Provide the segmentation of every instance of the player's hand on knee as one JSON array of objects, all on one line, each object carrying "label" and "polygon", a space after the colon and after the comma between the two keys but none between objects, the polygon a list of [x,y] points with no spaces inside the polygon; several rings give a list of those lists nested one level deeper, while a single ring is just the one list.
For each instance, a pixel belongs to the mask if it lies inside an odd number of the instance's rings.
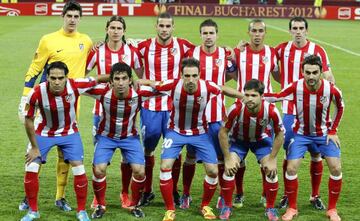
[{"label": "player's hand on knee", "polygon": [[337,147],[340,148],[340,141],[339,137],[335,134],[332,135],[328,134],[327,139],[327,145],[328,145],[330,140],[334,142]]},{"label": "player's hand on knee", "polygon": [[40,157],[40,152],[38,148],[30,148],[26,154],[25,156],[25,160],[26,164],[28,164],[32,162],[37,158]]},{"label": "player's hand on knee", "polygon": [[25,109],[27,100],[27,96],[22,96],[20,102],[18,109],[18,115],[20,122],[24,123],[25,119],[26,111]]}]

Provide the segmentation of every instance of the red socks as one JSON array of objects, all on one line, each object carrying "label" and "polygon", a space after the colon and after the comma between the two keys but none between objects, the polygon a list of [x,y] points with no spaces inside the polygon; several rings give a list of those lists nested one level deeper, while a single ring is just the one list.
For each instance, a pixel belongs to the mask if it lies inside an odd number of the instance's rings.
[{"label": "red socks", "polygon": [[270,178],[265,177],[265,179],[263,183],[263,186],[265,190],[266,202],[266,208],[272,208],[276,207],[274,205],[275,203],[278,190],[278,181],[277,177],[273,180],[268,179]]},{"label": "red socks", "polygon": [[103,206],[106,206],[105,196],[107,184],[106,179],[106,177],[100,178],[96,178],[94,175],[93,178],[92,183],[95,196],[98,203],[99,204]]},{"label": "red socks", "polygon": [[29,207],[30,207],[32,211],[38,211],[37,197],[38,195],[39,188],[39,184],[38,173],[31,172],[27,172],[25,173],[24,182],[24,187],[27,199],[28,199]]},{"label": "red socks", "polygon": [[167,170],[161,170],[160,175],[160,190],[165,204],[166,210],[175,210],[174,200],[173,197],[173,186],[172,173],[171,169]]},{"label": "red socks", "polygon": [[145,180],[144,176],[141,180],[136,180],[133,176],[131,184],[131,186],[132,195],[131,199],[132,199],[130,206],[136,206],[138,203],[140,199],[141,195],[142,194],[146,178]]},{"label": "red socks", "polygon": [[146,179],[145,181],[144,192],[148,193],[152,192],[152,183],[153,173],[154,163],[155,159],[154,156],[145,156],[145,173]]},{"label": "red socks", "polygon": [[328,184],[329,197],[328,210],[337,208],[336,207],[336,204],[338,200],[341,191],[342,183],[342,175],[341,175],[337,177],[333,176],[330,176]]},{"label": "red socks", "polygon": [[183,194],[188,195],[190,195],[190,190],[193,178],[195,173],[196,165],[197,164],[188,164],[184,162],[183,167]]},{"label": "red socks", "polygon": [[178,189],[177,186],[180,174],[181,168],[181,158],[182,160],[181,153],[178,157],[178,159],[176,159],[173,165],[172,170],[173,187],[173,191],[175,192],[176,191],[177,193]]},{"label": "red socks", "polygon": [[203,206],[208,206],[216,190],[218,181],[217,182],[217,177],[210,177],[206,175],[203,184],[203,195],[202,199],[201,208],[205,207]]},{"label": "red socks", "polygon": [[312,197],[319,196],[319,192],[322,176],[323,171],[323,167],[322,160],[321,160],[317,162],[311,161],[310,166],[311,183],[312,187]]},{"label": "red socks", "polygon": [[77,212],[79,212],[81,210],[85,210],[86,205],[87,193],[88,182],[87,178],[85,174],[81,174],[83,175],[75,175],[74,178],[74,188],[76,195],[78,207],[77,208]]},{"label": "red socks", "polygon": [[235,176],[236,186],[236,194],[240,194],[243,195],[243,181],[244,173],[246,169],[246,165],[245,167],[240,167],[237,172]]},{"label": "red socks", "polygon": [[297,203],[298,185],[298,180],[297,175],[291,176],[289,176],[286,172],[285,177],[285,193],[288,197],[289,203],[289,208],[297,209]]},{"label": "red socks", "polygon": [[130,164],[126,163],[121,163],[121,168],[122,186],[122,193],[128,193],[130,183],[132,175],[132,172]]},{"label": "red socks", "polygon": [[221,193],[223,198],[224,198],[225,204],[226,206],[231,208],[232,206],[232,195],[235,188],[235,182],[234,177],[229,177],[224,174],[222,176],[223,183],[220,185],[221,189]]}]

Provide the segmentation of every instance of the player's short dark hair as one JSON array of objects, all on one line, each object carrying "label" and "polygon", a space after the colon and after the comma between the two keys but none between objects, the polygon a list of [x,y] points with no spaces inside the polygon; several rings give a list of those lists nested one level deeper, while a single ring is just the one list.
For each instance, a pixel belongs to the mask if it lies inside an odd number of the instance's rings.
[{"label": "player's short dark hair", "polygon": [[48,65],[46,71],[48,77],[50,73],[50,70],[55,69],[59,69],[64,71],[66,77],[69,71],[67,66],[64,62],[60,61],[56,61],[54,62],[53,62]]},{"label": "player's short dark hair", "polygon": [[[120,22],[123,25],[123,29],[125,32],[126,28],[126,23],[123,17],[119,16],[115,16],[117,15],[110,17],[111,18],[107,21],[106,25],[106,28],[108,28],[111,22],[116,21]],[[125,35],[123,35],[122,40],[124,44],[126,44]],[[106,43],[108,40],[108,34],[106,34],[105,41]]]},{"label": "player's short dark hair", "polygon": [[201,31],[202,27],[215,27],[216,33],[218,33],[218,26],[216,22],[211,19],[207,19],[205,20],[200,24],[200,28],[199,29],[201,35]]},{"label": "player's short dark hair", "polygon": [[172,20],[172,24],[174,24],[174,20],[172,15],[168,12],[162,12],[164,13],[160,13],[157,18],[157,24],[159,23],[159,19],[170,19]]},{"label": "player's short dark hair", "polygon": [[68,10],[69,11],[73,11],[73,10],[81,12],[80,13],[80,18],[82,15],[82,9],[81,5],[78,2],[71,0],[67,2],[66,3],[63,8],[62,15],[62,17],[63,15],[64,17]]},{"label": "player's short dark hair", "polygon": [[302,69],[304,72],[304,66],[307,65],[315,65],[319,66],[320,70],[321,73],[322,71],[322,62],[320,57],[315,55],[310,55],[305,57],[302,63]]},{"label": "player's short dark hair", "polygon": [[248,25],[248,31],[250,31],[251,25],[255,23],[263,23],[265,27],[265,31],[266,30],[266,26],[264,21],[261,19],[254,19],[250,21]]},{"label": "player's short dark hair", "polygon": [[308,23],[307,21],[304,17],[298,16],[294,17],[292,17],[289,22],[289,30],[291,30],[292,26],[292,22],[304,22],[305,24],[305,29],[308,29]]},{"label": "player's short dark hair", "polygon": [[244,86],[244,91],[248,90],[252,90],[252,89],[259,93],[260,95],[260,96],[264,94],[265,87],[262,81],[260,81],[257,79],[252,79],[248,81],[247,81]]},{"label": "player's short dark hair", "polygon": [[182,61],[181,66],[181,72],[183,73],[184,68],[187,67],[197,67],[199,71],[200,69],[200,62],[196,59],[192,57],[188,58],[184,58]]},{"label": "player's short dark hair", "polygon": [[123,72],[126,72],[129,78],[132,78],[132,71],[130,66],[125,63],[119,62],[114,64],[113,63],[110,73],[110,82],[113,82],[113,78],[115,74]]}]

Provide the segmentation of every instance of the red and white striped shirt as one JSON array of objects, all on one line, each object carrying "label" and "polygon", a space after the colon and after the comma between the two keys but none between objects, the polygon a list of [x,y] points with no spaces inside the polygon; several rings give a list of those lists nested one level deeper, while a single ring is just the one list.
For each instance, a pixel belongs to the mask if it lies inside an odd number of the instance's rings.
[{"label": "red and white striped shirt", "polygon": [[228,119],[225,125],[226,128],[230,130],[229,135],[232,142],[236,142],[237,140],[241,140],[247,142],[255,142],[271,136],[270,132],[272,127],[276,135],[279,131],[284,131],[282,120],[279,112],[275,105],[269,103],[265,101],[262,101],[261,108],[257,114],[253,115],[249,112],[244,103],[237,101],[230,107],[228,115]]},{"label": "red and white striped shirt", "polygon": [[[230,56],[231,52],[226,50],[225,48],[217,47],[215,52],[209,54],[205,52],[201,49],[201,46],[196,46],[193,50],[189,51],[189,57],[193,57],[200,61],[200,79],[207,80],[211,81],[220,86],[223,86],[225,83],[225,79],[226,71],[227,67],[232,65],[231,61],[226,60],[228,56]],[[211,99],[206,108],[205,114],[208,122],[213,122],[222,121],[226,113],[224,102],[225,102],[224,94],[221,94]]]},{"label": "red and white striped shirt", "polygon": [[243,89],[246,82],[252,79],[257,79],[263,82],[265,86],[265,92],[272,92],[271,80],[270,79],[271,72],[278,69],[277,64],[277,58],[276,53],[274,48],[267,46],[269,45],[264,45],[263,49],[259,51],[253,51],[250,46],[246,46],[244,51],[241,52],[238,48],[234,49],[234,51],[236,58],[236,64],[238,68],[237,81],[237,90],[243,92]]},{"label": "red and white striped shirt", "polygon": [[[330,63],[326,51],[320,46],[312,42],[308,41],[306,45],[301,48],[297,48],[293,42],[294,41],[290,41],[279,44],[276,48],[277,55],[280,62],[281,89],[285,88],[291,83],[303,78],[301,68],[301,64],[305,57],[311,55],[315,55],[320,57],[323,65],[322,70],[324,72],[330,70]],[[282,104],[283,113],[288,114],[295,114],[294,104],[292,102],[285,100]]]},{"label": "red and white striped shirt", "polygon": [[26,116],[30,117],[34,117],[36,112],[37,107],[40,111],[42,120],[35,129],[35,133],[41,136],[51,137],[56,136],[64,136],[72,134],[78,131],[76,119],[77,104],[79,96],[83,93],[96,85],[96,80],[93,78],[86,78],[84,79],[67,79],[64,91],[60,96],[56,96],[51,93],[48,88],[48,82],[43,82],[32,89],[28,96],[27,107],[28,110]]},{"label": "red and white striped shirt", "polygon": [[173,103],[172,108],[170,115],[170,119],[168,124],[168,128],[173,130],[181,134],[188,135],[198,135],[207,132],[207,125],[205,113],[205,109],[208,103],[211,98],[220,94],[221,90],[216,84],[210,81],[198,80],[198,86],[197,91],[193,94],[188,94],[184,89],[184,83],[182,79],[177,79],[173,80],[168,80],[163,82],[157,83],[155,89],[161,93],[165,93],[171,97]]},{"label": "red and white striped shirt", "polygon": [[[138,49],[141,55],[144,60],[144,69],[145,69],[143,77],[145,79],[157,81],[163,81],[167,80],[178,79],[180,74],[181,67],[181,60],[185,57],[187,52],[196,46],[184,39],[173,37],[169,45],[165,46],[158,44],[155,38],[148,39],[143,41],[138,44]],[[145,101],[142,105],[144,108],[153,111],[166,111],[171,110],[171,100],[169,100],[169,97],[164,95],[165,96],[158,96]]]},{"label": "red and white striped shirt", "polygon": [[[306,86],[304,79],[300,79],[278,93],[264,94],[266,100],[273,102],[283,100],[289,100],[294,101],[296,112],[296,120],[293,126],[293,129],[295,133],[308,136],[325,136],[328,134],[336,134],[338,126],[342,117],[344,109],[344,103],[343,103],[341,91],[328,81],[326,80],[321,80],[322,83],[320,88],[315,92],[309,91]],[[335,102],[334,121],[331,123],[330,114],[330,106],[331,102]]]},{"label": "red and white striped shirt", "polygon": [[129,92],[127,97],[123,99],[117,98],[112,88],[107,85],[99,85],[89,91],[85,92],[99,101],[104,111],[101,117],[97,133],[98,134],[112,138],[123,139],[130,136],[134,136],[138,134],[136,126],[136,116],[140,108],[141,103],[142,99],[141,94],[141,90],[138,94],[133,88],[129,88]]},{"label": "red and white striped shirt", "polygon": [[[109,48],[107,44],[103,44],[96,50],[89,53],[86,66],[87,71],[91,71],[97,65],[97,74],[99,75],[110,74],[111,68],[113,64],[120,62],[126,63],[128,65],[133,69],[137,69],[142,67],[143,65],[138,52],[137,49],[130,45],[124,44],[122,46],[118,51],[113,51]],[[102,111],[100,103],[96,99],[94,107],[93,113],[100,116]]]}]

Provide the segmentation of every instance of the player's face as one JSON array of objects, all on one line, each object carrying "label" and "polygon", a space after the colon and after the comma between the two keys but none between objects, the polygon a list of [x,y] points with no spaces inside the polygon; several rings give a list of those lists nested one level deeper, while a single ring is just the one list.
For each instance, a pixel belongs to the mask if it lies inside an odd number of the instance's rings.
[{"label": "player's face", "polygon": [[250,40],[251,44],[256,45],[261,45],[263,44],[266,32],[266,28],[264,23],[262,22],[256,22],[258,23],[254,23],[250,24],[250,27],[248,33],[250,37]]},{"label": "player's face", "polygon": [[52,69],[51,69],[47,77],[48,84],[50,92],[55,95],[59,95],[64,91],[67,78],[65,74],[64,70],[56,68]]},{"label": "player's face", "polygon": [[307,64],[305,65],[304,66],[303,74],[306,84],[310,87],[315,87],[319,84],[321,75],[320,67],[317,65],[311,65]]},{"label": "player's face", "polygon": [[305,26],[305,22],[299,21],[293,21],[291,24],[290,34],[292,35],[293,41],[301,43],[300,42],[306,41],[307,31],[307,30]]},{"label": "player's face", "polygon": [[116,42],[122,41],[121,40],[125,32],[125,30],[123,28],[123,24],[119,21],[112,21],[106,29],[106,31],[109,37],[109,41]]},{"label": "player's face", "polygon": [[114,75],[111,83],[114,90],[116,94],[120,95],[121,94],[127,93],[129,89],[131,83],[131,79],[129,77],[126,72],[117,72],[119,73],[115,73]]},{"label": "player's face", "polygon": [[216,28],[212,26],[205,26],[201,28],[201,34],[202,44],[206,47],[210,48],[214,46],[215,46],[217,38]]},{"label": "player's face", "polygon": [[249,90],[245,90],[244,93],[244,102],[249,110],[253,110],[257,108],[261,103],[262,96],[261,96],[259,92],[258,92],[253,89]]},{"label": "player's face", "polygon": [[172,37],[173,29],[174,31],[174,26],[172,22],[172,19],[168,18],[159,18],[157,23],[156,25],[156,29],[158,37],[161,41],[165,42],[171,38]]},{"label": "player's face", "polygon": [[77,30],[77,27],[80,21],[80,12],[76,10],[69,10],[71,11],[67,11],[66,13],[63,17],[64,23],[63,27],[65,31],[69,33],[74,32]]},{"label": "player's face", "polygon": [[185,91],[191,94],[195,93],[195,92],[197,89],[197,85],[199,78],[199,71],[197,67],[186,67],[183,69],[182,78],[184,82],[184,87]]}]

